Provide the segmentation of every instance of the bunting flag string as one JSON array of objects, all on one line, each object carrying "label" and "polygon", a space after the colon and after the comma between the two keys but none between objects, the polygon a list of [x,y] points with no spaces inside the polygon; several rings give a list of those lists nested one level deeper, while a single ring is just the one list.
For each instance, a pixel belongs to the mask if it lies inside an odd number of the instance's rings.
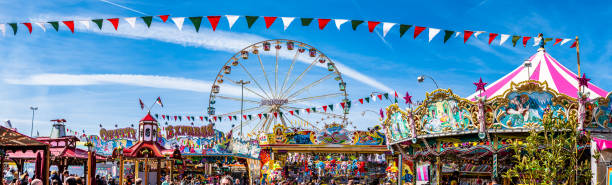
[{"label": "bunting flag string", "polygon": [[[331,19],[327,18],[317,18],[318,26],[319,30],[323,30],[328,26],[329,22],[333,20],[337,29],[341,31],[341,27],[345,22],[350,22],[352,30],[356,31],[361,24],[367,23],[367,28],[369,32],[374,32],[377,26],[382,23],[383,38],[396,26],[399,24],[398,30],[400,39],[409,29],[413,28],[413,38],[416,39],[424,30],[429,29],[429,34],[427,39],[430,43],[438,35],[440,31],[444,30],[444,35],[443,44],[453,37],[458,38],[463,32],[463,42],[467,43],[470,38],[478,39],[481,34],[488,33],[488,45],[499,38],[499,45],[503,45],[509,38],[512,42],[514,48],[521,38],[523,46],[526,47],[529,40],[533,37],[534,41],[533,46],[538,46],[541,42],[556,41],[551,46],[562,45],[574,39],[566,38],[540,38],[533,36],[512,35],[481,31],[474,31],[468,30],[460,31],[456,31],[448,29],[441,29],[424,26],[415,26],[408,24],[403,24],[370,20]],[[142,19],[141,25],[143,23],[150,29],[154,16],[143,16],[141,17],[107,18],[84,20],[76,20],[29,22],[15,23],[0,23],[0,30],[5,37],[6,33],[7,25],[13,32],[15,36],[19,30],[18,26],[22,25],[26,27],[27,31],[31,34],[33,30],[32,24],[34,24],[44,32],[46,32],[46,28],[45,24],[49,24],[57,31],[59,31],[59,24],[62,23],[73,33],[75,32],[75,21],[87,29],[90,29],[90,22],[95,23],[101,31],[103,27],[104,20],[109,21],[117,32],[120,22],[120,18],[124,20],[120,24],[127,23],[131,29],[135,29],[138,23],[137,19]],[[194,27],[195,31],[198,32],[201,26],[202,19],[206,17],[210,23],[211,29],[215,32],[220,21],[224,16],[227,20],[230,31],[240,17],[244,17],[248,28],[251,29],[260,16],[243,16],[239,15],[177,17],[172,17],[169,15],[157,15],[161,20],[162,23],[166,23],[168,19],[171,19],[178,29],[182,31],[185,17],[189,19]],[[271,27],[278,17],[274,16],[263,16],[266,29]],[[286,31],[296,17],[281,17],[283,24],[283,29]],[[304,27],[309,26],[316,18],[298,18]]]}]

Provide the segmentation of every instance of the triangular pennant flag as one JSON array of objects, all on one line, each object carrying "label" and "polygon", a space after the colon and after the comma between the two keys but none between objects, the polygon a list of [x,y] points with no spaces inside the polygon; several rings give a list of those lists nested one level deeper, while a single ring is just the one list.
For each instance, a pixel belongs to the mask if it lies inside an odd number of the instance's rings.
[{"label": "triangular pennant flag", "polygon": [[455,36],[454,37],[456,38],[463,32],[455,32]]},{"label": "triangular pennant flag", "polygon": [[571,44],[570,48],[573,48],[577,46],[577,41],[574,41],[572,45]]},{"label": "triangular pennant flag", "polygon": [[250,115],[246,116],[248,117],[248,120],[252,120],[252,116]]},{"label": "triangular pennant flag", "polygon": [[179,30],[182,30],[183,25],[185,17],[174,17],[170,19],[175,23],[175,24]]},{"label": "triangular pennant flag", "polygon": [[328,105],[328,106],[331,112],[332,110],[333,112],[333,104],[332,104]]},{"label": "triangular pennant flag", "polygon": [[516,36],[512,36],[512,39],[513,47],[517,46],[516,45],[516,44],[521,37],[522,36],[518,36],[514,35]]},{"label": "triangular pennant flag", "polygon": [[86,29],[90,29],[90,22],[87,20],[80,20],[79,23],[84,26],[85,26]]},{"label": "triangular pennant flag", "polygon": [[69,28],[72,33],[74,33],[74,21],[63,21],[64,24]]},{"label": "triangular pennant flag", "polygon": [[198,16],[196,17],[189,17],[190,22],[191,21],[195,28],[196,32],[199,32],[199,30],[201,23],[203,17],[202,16]]},{"label": "triangular pennant flag", "polygon": [[200,120],[203,121],[204,119],[204,117],[203,116],[199,116]]},{"label": "triangular pennant flag", "polygon": [[31,23],[21,23],[24,25],[28,28],[29,33],[31,34],[32,30],[32,26]]},{"label": "triangular pennant flag", "polygon": [[288,112],[292,115],[294,115],[294,111],[289,110],[291,111]]},{"label": "triangular pennant flag", "polygon": [[136,18],[137,17],[128,17],[123,19],[133,28],[135,28]]},{"label": "triangular pennant flag", "polygon": [[263,118],[262,117],[262,114],[260,114],[262,113],[258,114],[259,119]]},{"label": "triangular pennant flag", "polygon": [[323,19],[319,18],[318,21],[320,30],[323,30],[327,24],[332,20],[330,19]]},{"label": "triangular pennant flag", "polygon": [[182,121],[182,116],[178,116],[179,121]]},{"label": "triangular pennant flag", "polygon": [[365,21],[359,20],[351,20],[352,29],[355,30],[356,30],[357,27]]},{"label": "triangular pennant flag", "polygon": [[160,20],[161,18],[164,23],[167,21],[167,20],[169,16],[170,15],[158,15],[159,18],[160,16]]},{"label": "triangular pennant flag", "polygon": [[562,40],[561,45],[563,45],[573,39],[563,39],[563,42]]},{"label": "triangular pennant flag", "polygon": [[6,32],[6,28],[5,24],[0,24],[0,31],[1,31],[3,36],[5,36]]},{"label": "triangular pennant flag", "polygon": [[281,17],[281,18],[283,22],[284,30],[286,30],[295,18],[296,17]]},{"label": "triangular pennant flag", "polygon": [[144,16],[140,18],[144,21],[143,22],[147,25],[147,29],[148,27],[149,29],[152,22],[153,16]]},{"label": "triangular pennant flag", "polygon": [[534,44],[531,46],[535,46],[539,45],[542,40],[542,37],[534,37]]},{"label": "triangular pennant flag", "polygon": [[247,115],[243,115],[243,119],[246,120],[247,120]]},{"label": "triangular pennant flag", "polygon": [[295,110],[295,112],[298,116],[299,114],[299,110]]},{"label": "triangular pennant flag", "polygon": [[523,38],[523,44],[525,48],[528,41],[531,37],[526,36],[524,37]]},{"label": "triangular pennant flag", "polygon": [[348,101],[347,103],[347,107],[350,108],[351,108],[351,105],[352,101]]},{"label": "triangular pennant flag", "polygon": [[313,18],[301,18],[301,22],[302,26],[309,26],[313,20]]},{"label": "triangular pennant flag", "polygon": [[59,29],[59,22],[57,21],[49,21],[51,22],[47,22],[52,25],[52,26],[57,32]]},{"label": "triangular pennant flag", "polygon": [[208,19],[210,23],[212,28],[213,28],[213,31],[215,31],[218,24],[220,20],[221,16],[207,16],[207,20]]},{"label": "triangular pennant flag", "polygon": [[382,96],[383,95],[379,94],[376,96],[381,100],[382,100]]},{"label": "triangular pennant flag", "polygon": [[380,22],[372,21],[368,21],[368,26],[369,32],[373,32],[373,31],[378,24],[380,24]]},{"label": "triangular pennant flag", "polygon": [[400,24],[399,30],[400,34],[400,37],[402,37],[407,30],[411,27],[412,27],[412,25],[408,25]]},{"label": "triangular pennant flag", "polygon": [[310,109],[314,112],[316,112],[316,107],[314,107]]},{"label": "triangular pennant flag", "polygon": [[340,30],[341,25],[347,22],[349,20],[343,19],[334,19],[335,24],[338,30]]},{"label": "triangular pennant flag", "polygon": [[[92,22],[93,22],[98,26],[100,30],[102,29],[103,21],[103,19],[93,19]],[[49,22],[50,23],[53,25],[53,23]],[[57,29],[56,30],[57,32]]]},{"label": "triangular pennant flag", "polygon": [[45,33],[46,31],[46,29],[44,25],[46,23],[42,22],[36,22],[35,24],[41,28]]},{"label": "triangular pennant flag", "polygon": [[278,112],[273,112],[275,118],[277,118],[278,114]]},{"label": "triangular pennant flag", "polygon": [[478,36],[486,31],[477,31],[474,33],[474,36],[477,40],[478,38]]},{"label": "triangular pennant flag", "polygon": [[506,34],[501,34],[500,43],[499,45],[501,45],[506,41],[509,39],[510,35]]},{"label": "triangular pennant flag", "polygon": [[277,17],[264,17],[265,25],[266,23],[266,28],[269,29],[269,28],[275,21]]},{"label": "triangular pennant flag", "polygon": [[445,44],[447,41],[455,32],[450,30],[445,30],[444,41]]},{"label": "triangular pennant flag", "polygon": [[190,121],[190,117],[188,116],[186,116],[188,121]]},{"label": "triangular pennant flag", "polygon": [[370,98],[370,97],[366,97],[364,98],[367,104],[368,102],[369,104]]},{"label": "triangular pennant flag", "polygon": [[266,113],[263,114],[266,119],[267,119],[269,115]]},{"label": "triangular pennant flag", "polygon": [[383,22],[383,37],[387,36],[386,35],[395,24],[396,26],[396,23]]},{"label": "triangular pennant flag", "polygon": [[225,15],[228,21],[229,28],[230,30],[239,17],[238,15]]},{"label": "triangular pennant flag", "polygon": [[416,38],[420,33],[426,29],[426,27],[415,26],[414,31],[414,39],[416,39]]},{"label": "triangular pennant flag", "polygon": [[310,113],[310,109],[308,108],[304,109],[306,110],[306,112]]},{"label": "triangular pennant flag", "polygon": [[489,39],[488,44],[490,45],[492,42],[498,35],[497,33],[489,33]]},{"label": "triangular pennant flag", "polygon": [[431,42],[431,41],[440,31],[440,29],[433,28],[429,28],[429,42]]},{"label": "triangular pennant flag", "polygon": [[363,104],[363,99],[359,99],[358,101],[362,104]]},{"label": "triangular pennant flag", "polygon": [[120,18],[110,18],[112,19],[107,19],[110,23],[111,21],[111,23],[115,29],[116,30],[118,29],[119,19]]},{"label": "triangular pennant flag", "polygon": [[374,102],[376,102],[376,96],[373,94],[371,94],[371,97]]},{"label": "triangular pennant flag", "polygon": [[543,40],[544,44],[548,43],[548,42],[553,40],[553,38],[544,38],[544,42]]},{"label": "triangular pennant flag", "polygon": [[218,117],[219,121],[222,122],[222,117]]},{"label": "triangular pennant flag", "polygon": [[345,108],[345,102],[341,102],[340,104],[343,109]]},{"label": "triangular pennant flag", "polygon": [[235,114],[233,117],[234,120],[237,120],[237,116]]},{"label": "triangular pennant flag", "polygon": [[561,42],[563,39],[557,38],[555,40],[555,44],[554,42],[553,46]]},{"label": "triangular pennant flag", "polygon": [[389,99],[389,94],[388,93],[385,93],[382,95],[386,98],[384,99]]},{"label": "triangular pennant flag", "polygon": [[251,28],[254,23],[259,17],[260,16],[245,16],[249,30]]},{"label": "triangular pennant flag", "polygon": [[465,30],[464,31],[464,43],[466,43],[469,38],[470,38],[473,33],[473,31]]}]

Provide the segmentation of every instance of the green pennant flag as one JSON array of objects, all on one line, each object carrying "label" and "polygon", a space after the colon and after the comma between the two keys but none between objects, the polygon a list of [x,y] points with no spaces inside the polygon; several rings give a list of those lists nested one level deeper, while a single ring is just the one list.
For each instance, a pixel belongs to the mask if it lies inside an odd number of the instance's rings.
[{"label": "green pennant flag", "polygon": [[552,41],[553,38],[545,38],[544,40],[544,44],[548,43],[546,42]]},{"label": "green pennant flag", "polygon": [[268,118],[268,114],[266,113],[263,114],[266,119]]},{"label": "green pennant flag", "polygon": [[258,18],[260,16],[245,16],[248,26],[249,30],[251,27]]},{"label": "green pennant flag", "polygon": [[7,23],[10,25],[14,32],[14,35],[16,35],[18,27],[17,28],[17,23]]},{"label": "green pennant flag", "polygon": [[182,121],[182,116],[178,116],[179,121]]},{"label": "green pennant flag", "polygon": [[222,117],[220,116],[218,117],[220,122],[222,121]]},{"label": "green pennant flag", "polygon": [[350,108],[351,106],[351,101],[348,101],[347,103],[347,107]]},{"label": "green pennant flag", "polygon": [[57,32],[59,30],[59,26],[58,21],[49,21],[51,22],[47,22],[52,25],[52,26]]},{"label": "green pennant flag", "polygon": [[313,18],[301,18],[301,22],[302,26],[309,26],[313,20]]},{"label": "green pennant flag", "polygon": [[158,114],[155,114],[155,118],[158,119]]},{"label": "green pennant flag", "polygon": [[408,29],[412,27],[412,25],[408,25],[400,24],[399,30],[400,34],[400,39]]},{"label": "green pennant flag", "polygon": [[516,46],[517,42],[521,37],[522,36],[512,36],[512,40],[513,46],[514,48]]},{"label": "green pennant flag", "polygon": [[98,26],[100,30],[102,29],[103,21],[103,19],[93,19],[92,22],[93,22]]},{"label": "green pennant flag", "polygon": [[331,104],[327,106],[330,108],[330,111],[333,111],[333,104]]},{"label": "green pennant flag", "polygon": [[370,97],[366,97],[364,98],[368,104],[370,101]]},{"label": "green pennant flag", "polygon": [[237,116],[235,114],[233,117],[234,120],[237,120]]},{"label": "green pennant flag", "polygon": [[299,115],[299,110],[295,110],[296,114]]},{"label": "green pennant flag", "polygon": [[398,101],[396,97],[394,101],[396,103],[398,103]]},{"label": "green pennant flag", "polygon": [[190,20],[193,24],[196,30],[196,32],[198,32],[201,24],[202,18],[202,16],[197,16],[199,17],[189,17]]},{"label": "green pennant flag", "polygon": [[365,21],[359,20],[351,20],[352,29],[355,30],[356,30],[357,27]]},{"label": "green pennant flag", "polygon": [[283,116],[283,112],[279,112],[279,115],[282,119]]},{"label": "green pennant flag", "polygon": [[316,112],[316,108],[314,107],[310,109],[314,112]]},{"label": "green pennant flag", "polygon": [[382,94],[384,95],[385,99],[389,99],[389,94],[387,93]]},{"label": "green pennant flag", "polygon": [[249,115],[247,116],[249,120],[252,120],[252,115]]},{"label": "green pennant flag", "polygon": [[144,16],[142,17],[141,17],[147,26],[149,28],[152,22],[152,20],[153,16]]},{"label": "green pennant flag", "polygon": [[447,41],[455,32],[450,30],[445,30],[444,41],[445,44]]},{"label": "green pennant flag", "polygon": [[206,116],[204,116],[204,118],[207,122],[208,121],[208,117]]}]

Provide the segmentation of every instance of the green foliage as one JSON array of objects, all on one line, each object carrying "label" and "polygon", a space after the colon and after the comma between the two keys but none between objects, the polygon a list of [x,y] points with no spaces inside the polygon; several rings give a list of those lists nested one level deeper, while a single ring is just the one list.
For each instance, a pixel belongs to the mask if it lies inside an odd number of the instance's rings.
[{"label": "green foliage", "polygon": [[589,157],[582,157],[584,152],[588,152],[588,150],[578,150],[578,146],[583,146],[588,143],[589,133],[584,134],[576,131],[577,124],[574,118],[568,120],[556,118],[551,118],[549,114],[545,114],[543,120],[543,128],[536,130],[532,130],[526,140],[522,145],[515,142],[509,147],[514,151],[513,160],[514,166],[505,173],[502,177],[509,178],[513,178],[522,184],[568,184],[572,185],[579,184],[589,184],[591,176],[589,161]]}]

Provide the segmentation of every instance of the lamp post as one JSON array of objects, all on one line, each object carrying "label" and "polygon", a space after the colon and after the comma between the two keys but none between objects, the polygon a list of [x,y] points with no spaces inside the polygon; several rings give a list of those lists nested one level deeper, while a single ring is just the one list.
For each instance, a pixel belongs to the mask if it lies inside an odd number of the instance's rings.
[{"label": "lamp post", "polygon": [[93,142],[92,144],[89,140],[86,144],[86,145],[88,149],[88,153],[87,170],[87,174],[86,178],[87,185],[95,185],[95,179],[93,179],[95,175],[94,176],[95,170],[95,164],[94,149]]},{"label": "lamp post", "polygon": [[243,125],[243,112],[244,94],[244,85],[249,84],[250,84],[250,81],[245,81],[241,80],[235,83],[241,85],[241,107],[240,128],[240,136],[242,139],[243,135],[242,127]]},{"label": "lamp post", "polygon": [[31,128],[31,132],[30,136],[33,137],[33,128],[34,114],[37,109],[38,111],[38,107],[31,106],[30,108],[32,111],[32,119]]},{"label": "lamp post", "polygon": [[419,76],[418,76],[417,80],[420,84],[421,83],[426,79],[424,78],[430,78],[434,83],[437,89],[439,89],[439,87],[437,83],[434,78],[433,78],[430,76],[425,75],[421,75]]}]

